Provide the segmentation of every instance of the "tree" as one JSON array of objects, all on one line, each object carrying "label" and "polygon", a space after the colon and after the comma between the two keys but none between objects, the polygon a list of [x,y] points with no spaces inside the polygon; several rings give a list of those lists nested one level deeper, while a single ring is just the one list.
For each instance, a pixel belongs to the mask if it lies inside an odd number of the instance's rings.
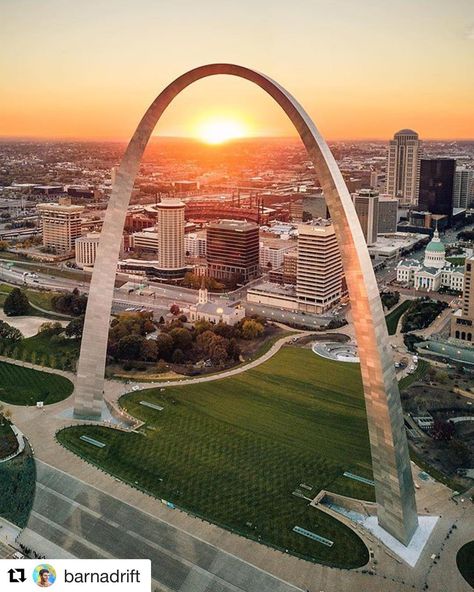
[{"label": "tree", "polygon": [[23,337],[22,333],[16,328],[1,320],[0,321],[0,339],[7,339],[11,341],[20,341]]},{"label": "tree", "polygon": [[180,309],[178,305],[176,304],[172,304],[170,307],[170,313],[176,316],[180,313]]},{"label": "tree", "polygon": [[174,347],[183,350],[185,350],[189,348],[192,342],[193,338],[191,333],[188,329],[184,328],[177,328],[170,331],[169,335],[172,337],[173,341]]},{"label": "tree", "polygon": [[156,361],[158,358],[158,347],[155,339],[144,339],[141,345],[140,356],[142,360],[150,362]]},{"label": "tree", "polygon": [[29,314],[30,306],[28,299],[26,295],[23,291],[18,288],[14,288],[7,297],[4,304],[4,311],[7,316],[17,316]]},{"label": "tree", "polygon": [[61,323],[57,322],[44,322],[39,328],[39,333],[43,334],[44,335],[49,335],[51,336],[58,335],[64,331],[63,327],[62,327]]},{"label": "tree", "polygon": [[250,340],[255,339],[263,335],[264,329],[262,324],[252,319],[248,319],[243,322],[242,327],[242,331],[241,331],[243,339]]},{"label": "tree", "polygon": [[176,364],[182,364],[185,360],[185,355],[181,349],[177,348],[173,353],[172,358],[172,362]]},{"label": "tree", "polygon": [[235,361],[239,361],[241,353],[241,349],[239,345],[236,340],[236,339],[233,338],[229,340],[227,347],[227,354],[229,358]]},{"label": "tree", "polygon": [[82,336],[84,325],[84,316],[83,316],[72,319],[68,324],[65,329],[65,334],[69,337],[82,338]]},{"label": "tree", "polygon": [[140,355],[142,345],[144,338],[138,335],[126,335],[119,340],[117,347],[117,355],[119,359],[133,360],[137,360]]},{"label": "tree", "polygon": [[196,322],[194,326],[196,336],[201,334],[207,331],[212,331],[214,325],[208,321],[204,320],[196,321]]},{"label": "tree", "polygon": [[172,337],[165,333],[160,333],[156,338],[156,342],[158,349],[158,356],[165,360],[169,359],[173,351],[174,346],[174,342]]},{"label": "tree", "polygon": [[54,295],[51,301],[54,310],[64,314],[70,314],[76,316],[84,315],[87,305],[87,296],[80,294],[79,290],[76,287],[72,292],[63,294]]},{"label": "tree", "polygon": [[228,339],[232,338],[235,334],[235,330],[232,326],[220,321],[217,325],[213,326],[212,331],[217,335],[219,335]]}]

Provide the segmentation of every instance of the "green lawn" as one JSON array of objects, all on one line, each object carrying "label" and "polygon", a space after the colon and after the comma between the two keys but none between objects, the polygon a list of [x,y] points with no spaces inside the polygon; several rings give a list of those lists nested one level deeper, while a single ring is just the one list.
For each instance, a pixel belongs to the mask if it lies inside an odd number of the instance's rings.
[{"label": "green lawn", "polygon": [[446,257],[446,260],[454,265],[459,266],[464,266],[465,262],[465,256],[453,256],[449,257]]},{"label": "green lawn", "polygon": [[385,316],[389,335],[395,335],[399,320],[401,317],[408,309],[413,302],[409,300],[406,300],[389,313],[386,317]]},{"label": "green lawn", "polygon": [[54,374],[39,371],[4,362],[0,362],[0,401],[6,403],[16,405],[35,405],[37,401],[42,401],[46,404],[52,404],[62,400],[69,396],[73,390],[73,384],[67,378]]},{"label": "green lawn", "polygon": [[[122,432],[97,426],[79,426],[65,429],[58,434],[59,441],[84,458],[135,486],[227,528],[309,559],[343,567],[363,566],[368,559],[367,550],[360,539],[340,522],[309,506],[306,501],[291,494],[302,482],[313,487],[308,497],[313,497],[322,488],[372,500],[373,488],[341,476],[345,470],[371,478],[371,466],[368,435],[359,366],[331,361],[316,356],[308,349],[286,347],[264,364],[234,377],[212,382],[164,389],[156,388],[127,395],[120,400],[124,408],[147,423],[140,434]],[[295,524],[334,541],[334,547],[330,548],[292,532]],[[78,439],[86,434],[107,444],[102,450]],[[138,404],[143,400],[163,406],[163,412],[152,410]]]},{"label": "green lawn", "polygon": [[43,333],[39,333],[31,337],[23,339],[17,342],[13,342],[6,340],[0,340],[0,354],[14,359],[21,360],[44,366],[66,370],[74,370],[76,361],[79,355],[80,344],[80,340],[60,337],[59,340]]},{"label": "green lawn", "polygon": [[413,383],[421,379],[425,375],[429,368],[429,363],[424,360],[419,360],[416,368],[414,372],[405,376],[405,377],[400,380],[399,384],[399,388],[400,392],[408,388]]},{"label": "green lawn", "polygon": [[474,588],[474,541],[469,541],[471,542],[465,544],[458,552],[456,558],[457,566],[461,574],[470,586]]},{"label": "green lawn", "polygon": [[[51,301],[56,292],[42,290],[24,289],[30,303],[33,305],[30,309],[29,315],[39,316],[43,316],[48,319],[53,320],[64,320],[70,318],[74,318],[66,315],[61,315],[54,312]],[[0,284],[0,306],[3,307],[7,294],[13,290],[15,286],[8,284]],[[43,312],[33,307],[35,306],[50,312]]]}]

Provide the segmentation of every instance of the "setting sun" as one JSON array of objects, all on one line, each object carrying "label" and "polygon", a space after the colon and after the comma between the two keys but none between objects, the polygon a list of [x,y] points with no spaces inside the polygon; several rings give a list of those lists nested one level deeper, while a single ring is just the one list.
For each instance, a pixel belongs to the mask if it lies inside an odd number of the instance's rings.
[{"label": "setting sun", "polygon": [[232,139],[241,138],[248,135],[247,129],[244,123],[235,119],[221,118],[211,118],[200,123],[197,127],[197,137],[204,142],[211,144],[217,144],[225,142]]}]

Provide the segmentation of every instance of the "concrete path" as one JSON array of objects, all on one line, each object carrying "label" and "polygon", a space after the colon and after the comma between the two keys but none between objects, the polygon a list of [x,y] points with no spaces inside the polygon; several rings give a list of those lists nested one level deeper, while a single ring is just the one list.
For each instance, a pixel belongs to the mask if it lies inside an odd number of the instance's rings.
[{"label": "concrete path", "polygon": [[47,322],[60,322],[62,326],[68,325],[68,321],[56,321],[42,317],[28,315],[16,316],[7,316],[2,309],[0,312],[0,320],[1,320],[18,329],[22,333],[24,337],[31,337],[37,334],[41,325]]},{"label": "concrete path", "polygon": [[207,591],[224,592],[259,592],[267,590],[274,592],[300,592],[298,588],[209,543],[170,524],[165,520],[122,501],[58,470],[42,462],[37,462],[38,482],[34,505],[27,529],[21,534],[20,541],[26,546],[35,549],[40,545],[49,557],[51,553],[61,553],[58,557],[101,558],[151,558],[153,583],[158,589],[185,592]]}]

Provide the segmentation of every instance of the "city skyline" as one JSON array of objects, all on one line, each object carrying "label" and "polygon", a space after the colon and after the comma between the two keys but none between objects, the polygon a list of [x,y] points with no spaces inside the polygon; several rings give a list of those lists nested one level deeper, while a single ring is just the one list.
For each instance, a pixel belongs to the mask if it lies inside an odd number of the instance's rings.
[{"label": "city skyline", "polygon": [[[223,6],[211,0],[195,5],[184,0],[159,6],[147,0],[116,3],[112,12],[108,2],[84,2],[77,6],[50,0],[38,4],[25,0],[0,7],[4,31],[2,59],[3,91],[0,100],[0,137],[99,139],[124,140],[131,135],[144,108],[169,79],[197,65],[216,61],[237,63],[263,71],[283,82],[299,99],[310,115],[318,120],[322,131],[329,140],[354,139],[389,139],[397,129],[414,128],[423,139],[474,139],[474,117],[471,107],[474,81],[466,74],[472,64],[474,9],[468,0],[456,0],[456,10],[440,1],[414,4],[401,0],[397,4],[365,2],[300,2],[294,13],[282,2],[269,4],[267,0],[255,6],[246,0],[237,6]],[[202,125],[219,118],[243,128],[246,136],[294,136],[282,113],[264,94],[242,81],[226,79],[203,82],[182,95],[153,134],[176,137],[197,137]]]}]

